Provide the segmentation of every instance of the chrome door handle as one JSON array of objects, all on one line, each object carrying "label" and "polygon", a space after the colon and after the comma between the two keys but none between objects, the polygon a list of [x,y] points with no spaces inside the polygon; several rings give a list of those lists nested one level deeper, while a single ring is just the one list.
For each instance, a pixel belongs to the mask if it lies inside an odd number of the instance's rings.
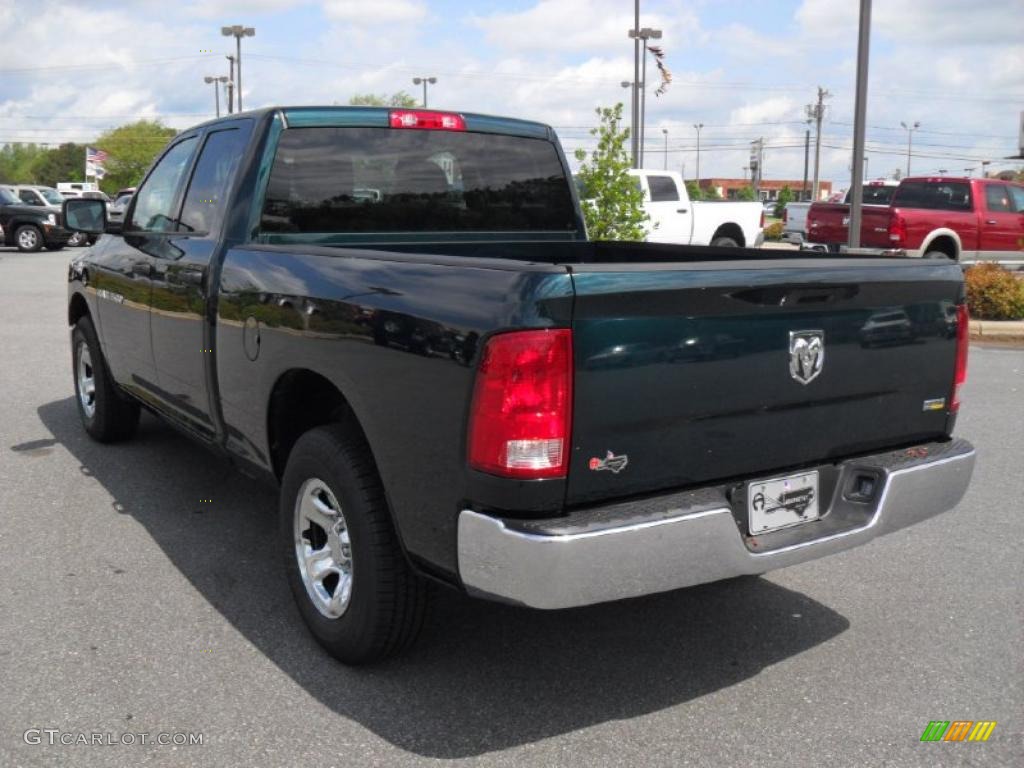
[{"label": "chrome door handle", "polygon": [[995,220],[991,220],[991,219],[986,221],[986,224],[991,225],[996,225],[997,223],[997,221]]}]

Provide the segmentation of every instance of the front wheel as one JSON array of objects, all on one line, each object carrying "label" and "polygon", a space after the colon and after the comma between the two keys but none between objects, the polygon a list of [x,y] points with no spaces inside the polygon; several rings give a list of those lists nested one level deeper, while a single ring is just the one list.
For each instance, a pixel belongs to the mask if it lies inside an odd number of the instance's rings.
[{"label": "front wheel", "polygon": [[407,564],[389,513],[382,486],[366,444],[355,425],[351,422],[316,428],[303,435],[291,451],[281,484],[279,537],[287,578],[302,618],[314,636],[329,653],[347,665],[377,661],[397,653],[415,641],[423,622],[427,599],[427,585]]},{"label": "front wheel", "polygon": [[36,227],[32,225],[22,225],[15,230],[15,243],[19,251],[26,252],[35,252],[40,250],[43,245],[43,239],[41,231]]},{"label": "front wheel", "polygon": [[140,410],[138,404],[120,395],[107,367],[90,317],[82,317],[76,324],[72,333],[73,371],[77,408],[84,427],[89,435],[100,442],[114,442],[128,438],[135,432],[140,418]]}]

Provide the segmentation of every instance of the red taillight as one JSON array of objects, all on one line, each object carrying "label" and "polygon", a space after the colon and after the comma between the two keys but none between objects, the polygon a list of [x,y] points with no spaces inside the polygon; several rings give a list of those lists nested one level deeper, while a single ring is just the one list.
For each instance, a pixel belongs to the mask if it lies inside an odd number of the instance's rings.
[{"label": "red taillight", "polygon": [[960,395],[962,387],[966,381],[969,339],[969,316],[967,304],[957,305],[956,353],[954,381],[950,407],[951,414],[957,412],[960,406]]},{"label": "red taillight", "polygon": [[890,213],[889,230],[889,239],[891,244],[901,246],[906,241],[907,233],[906,220],[899,214],[894,211]]},{"label": "red taillight", "polygon": [[573,369],[572,336],[568,329],[511,332],[494,336],[486,343],[477,374],[470,415],[468,442],[468,462],[474,468],[494,475],[517,478],[549,478],[566,476],[570,450]]},{"label": "red taillight", "polygon": [[464,131],[466,130],[464,118],[460,114],[419,110],[395,110],[390,112],[389,116],[390,128],[401,128]]}]

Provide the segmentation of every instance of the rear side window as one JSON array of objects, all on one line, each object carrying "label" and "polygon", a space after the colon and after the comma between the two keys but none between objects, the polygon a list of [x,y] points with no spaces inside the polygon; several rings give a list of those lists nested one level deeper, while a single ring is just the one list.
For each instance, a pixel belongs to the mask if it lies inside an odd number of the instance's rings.
[{"label": "rear side window", "polygon": [[862,195],[862,201],[864,204],[881,205],[888,205],[892,198],[896,188],[895,186],[873,185],[864,185]]},{"label": "rear side window", "polygon": [[373,233],[545,231],[575,231],[576,219],[567,178],[553,143],[544,140],[470,132],[365,128],[312,127],[287,129],[282,133],[270,177],[260,227],[265,233]]},{"label": "rear side window", "polygon": [[986,209],[991,212],[1014,212],[1014,206],[1011,200],[1008,188],[1003,185],[990,184],[985,185]]},{"label": "rear side window", "polygon": [[204,233],[214,231],[220,222],[224,208],[223,198],[238,166],[246,142],[244,133],[237,129],[213,132],[207,137],[186,193],[179,229],[186,232]]},{"label": "rear side window", "polygon": [[898,187],[893,199],[893,205],[898,207],[960,211],[972,211],[970,185],[962,182],[921,182],[904,182]]},{"label": "rear side window", "polygon": [[679,196],[678,189],[672,177],[666,176],[648,176],[648,184],[652,202],[679,201]]}]

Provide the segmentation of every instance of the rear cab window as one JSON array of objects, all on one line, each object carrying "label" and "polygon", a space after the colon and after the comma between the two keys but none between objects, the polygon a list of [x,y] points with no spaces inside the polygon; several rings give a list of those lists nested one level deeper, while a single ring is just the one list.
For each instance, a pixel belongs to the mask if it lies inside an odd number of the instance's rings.
[{"label": "rear cab window", "polygon": [[425,233],[575,233],[579,226],[566,172],[554,144],[546,139],[483,132],[359,127],[312,126],[287,128],[282,132],[272,165],[260,221],[260,240],[286,241],[288,235],[309,234],[415,235]]}]

